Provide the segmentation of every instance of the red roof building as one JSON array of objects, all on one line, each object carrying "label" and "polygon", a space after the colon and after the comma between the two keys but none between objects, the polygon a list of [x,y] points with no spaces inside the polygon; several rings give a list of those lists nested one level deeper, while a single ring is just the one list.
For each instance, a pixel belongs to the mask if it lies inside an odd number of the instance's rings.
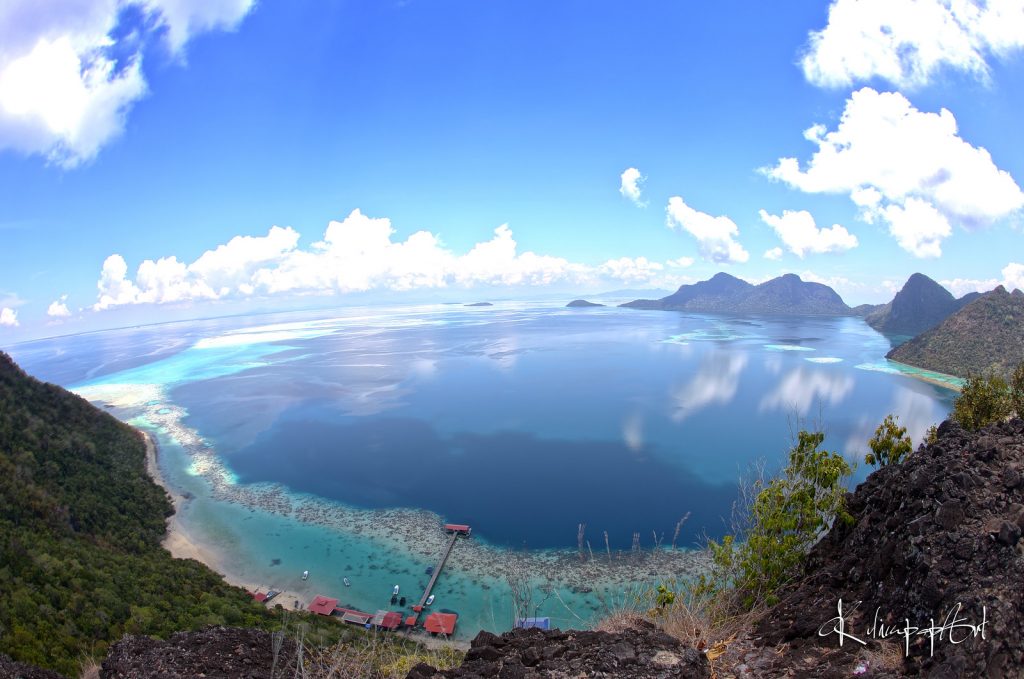
[{"label": "red roof building", "polygon": [[376,627],[389,630],[394,630],[401,626],[402,622],[402,617],[400,613],[396,612],[391,612],[379,610],[373,618],[371,623]]},{"label": "red roof building", "polygon": [[308,606],[309,611],[320,615],[329,616],[332,614],[338,602],[338,598],[329,598],[318,594]]},{"label": "red roof building", "polygon": [[461,524],[446,524],[444,527],[445,531],[450,532],[462,533],[463,534],[468,535],[472,532],[470,526]]},{"label": "red roof building", "polygon": [[432,613],[426,619],[423,626],[426,631],[437,634],[453,635],[456,626],[457,614],[441,613]]}]

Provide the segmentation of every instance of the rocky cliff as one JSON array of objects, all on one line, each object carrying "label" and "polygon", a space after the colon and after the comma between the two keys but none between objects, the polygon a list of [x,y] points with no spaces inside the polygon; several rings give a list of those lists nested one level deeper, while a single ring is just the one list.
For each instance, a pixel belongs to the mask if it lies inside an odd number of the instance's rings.
[{"label": "rocky cliff", "polygon": [[[1024,564],[1024,544],[1020,540],[1024,522],[1024,421],[1018,419],[971,433],[948,420],[939,427],[936,442],[920,448],[900,465],[884,467],[869,476],[849,499],[849,510],[855,520],[852,525],[836,525],[812,551],[802,579],[790,587],[759,627],[763,643],[773,646],[838,646],[835,621],[839,599],[843,599],[846,633],[876,645],[884,624],[890,645],[903,656],[909,644],[909,656],[902,668],[906,673],[937,677],[1024,677],[1024,588],[1020,587]],[[933,639],[927,630],[956,621],[958,626]],[[843,648],[856,653],[862,645],[847,638]],[[907,640],[900,632],[909,625],[915,629]]]}]

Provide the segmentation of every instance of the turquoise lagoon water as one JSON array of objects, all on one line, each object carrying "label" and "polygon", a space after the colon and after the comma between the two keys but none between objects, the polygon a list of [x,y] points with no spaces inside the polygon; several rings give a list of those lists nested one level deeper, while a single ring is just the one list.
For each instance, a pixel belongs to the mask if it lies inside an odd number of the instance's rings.
[{"label": "turquoise lagoon water", "polygon": [[[305,598],[321,592],[366,609],[386,607],[394,583],[414,602],[443,543],[441,521],[472,524],[475,538],[458,546],[436,589],[437,607],[460,612],[460,635],[508,627],[513,616],[507,577],[523,568],[532,573],[537,611],[564,626],[581,626],[642,588],[692,569],[694,556],[669,546],[692,547],[701,534],[721,535],[735,497],[737,479],[759,458],[776,467],[784,460],[794,421],[821,421],[829,447],[860,460],[872,431],[887,413],[895,412],[916,440],[949,411],[954,391],[919,379],[950,380],[884,360],[891,342],[856,318],[728,317],[608,308],[568,309],[542,305],[502,303],[491,307],[430,306],[251,316],[94,333],[17,345],[12,352],[28,371],[108,405],[117,415],[153,432],[161,445],[160,470],[174,491],[187,495],[178,521],[194,539],[215,549],[224,570],[243,582],[293,591]],[[584,525],[582,558],[577,531]],[[631,551],[637,533],[642,551]],[[680,517],[690,516],[675,536]]]}]

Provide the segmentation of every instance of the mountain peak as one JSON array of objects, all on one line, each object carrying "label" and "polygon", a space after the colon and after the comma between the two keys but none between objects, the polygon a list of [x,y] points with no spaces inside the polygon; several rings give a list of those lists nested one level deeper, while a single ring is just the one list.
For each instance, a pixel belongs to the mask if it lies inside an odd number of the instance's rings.
[{"label": "mountain peak", "polygon": [[913,273],[890,303],[881,309],[866,316],[865,321],[877,330],[890,334],[914,336],[936,326],[973,298],[967,298],[960,302],[944,287],[929,277],[921,273]]},{"label": "mountain peak", "polygon": [[673,294],[658,300],[636,300],[623,305],[630,308],[676,310],[709,313],[754,313],[822,315],[845,315],[851,311],[835,291],[823,284],[803,282],[797,274],[787,274],[755,286],[743,280],[724,272],[719,272],[708,280],[682,286]]}]

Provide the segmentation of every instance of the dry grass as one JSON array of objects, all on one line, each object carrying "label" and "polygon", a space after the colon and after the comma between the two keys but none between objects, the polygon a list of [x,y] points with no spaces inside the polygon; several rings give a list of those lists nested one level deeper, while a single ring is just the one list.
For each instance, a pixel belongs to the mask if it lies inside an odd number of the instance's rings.
[{"label": "dry grass", "polygon": [[424,662],[438,669],[447,669],[461,664],[463,653],[451,647],[430,649],[390,637],[379,635],[369,635],[361,641],[345,642],[323,649],[307,649],[305,656],[306,678],[311,679],[346,679],[352,677],[364,677],[368,679],[403,679],[415,665]]},{"label": "dry grass", "polygon": [[82,661],[78,675],[78,679],[99,679],[100,677],[101,664],[92,658],[87,658]]},{"label": "dry grass", "polygon": [[705,652],[714,673],[717,661],[737,639],[745,639],[764,614],[766,607],[758,606],[751,610],[744,610],[728,591],[714,595],[697,592],[687,583],[665,583],[669,590],[678,592],[673,603],[662,606],[657,605],[657,591],[651,590],[634,597],[611,610],[594,628],[600,631],[616,632],[639,627],[641,622],[652,623],[687,646]]},{"label": "dry grass", "polygon": [[886,671],[897,675],[903,673],[905,659],[901,646],[897,643],[890,640],[880,640],[861,651],[859,657],[865,664],[870,671]]}]

